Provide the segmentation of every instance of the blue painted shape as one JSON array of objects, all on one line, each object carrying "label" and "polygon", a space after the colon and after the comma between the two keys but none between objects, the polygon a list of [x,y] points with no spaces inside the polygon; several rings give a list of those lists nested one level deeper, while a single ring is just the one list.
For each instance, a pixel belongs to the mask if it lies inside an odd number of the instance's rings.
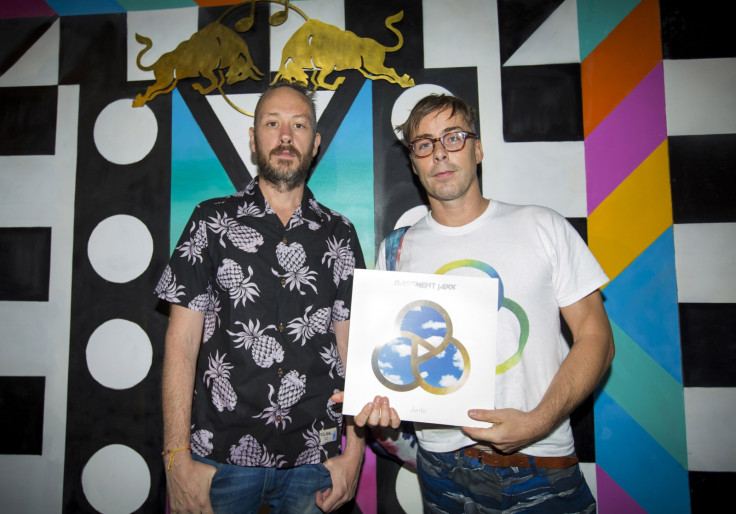
[{"label": "blue painted shape", "polygon": [[117,13],[123,13],[127,11],[115,0],[44,0],[59,16],[100,14]]},{"label": "blue painted shape", "polygon": [[366,80],[329,146],[309,180],[308,185],[319,202],[344,215],[354,224],[360,241],[367,267],[372,268],[375,260],[373,151],[372,94],[372,81]]},{"label": "blue painted shape", "polygon": [[604,40],[629,13],[639,4],[641,0],[577,0],[579,42],[581,62]]},{"label": "blue painted shape", "polygon": [[612,399],[687,470],[687,448],[684,397],[683,385],[662,368],[613,321],[612,326],[616,351],[610,374],[605,383],[604,390]]},{"label": "blue painted shape", "polygon": [[235,188],[178,91],[174,89],[172,96],[172,137],[170,247],[172,253],[195,206],[202,201],[212,198],[230,195],[235,192]]},{"label": "blue painted shape", "polygon": [[682,363],[680,339],[673,229],[671,226],[660,236],[603,290],[606,311],[610,319],[614,322],[678,382],[682,383]]},{"label": "blue painted shape", "polygon": [[627,494],[650,514],[673,514],[690,512],[690,504],[688,472],[645,431],[605,392],[600,392],[594,404],[596,462]]},{"label": "blue painted shape", "polygon": [[197,7],[195,0],[117,0],[127,11],[156,10],[189,7]]}]

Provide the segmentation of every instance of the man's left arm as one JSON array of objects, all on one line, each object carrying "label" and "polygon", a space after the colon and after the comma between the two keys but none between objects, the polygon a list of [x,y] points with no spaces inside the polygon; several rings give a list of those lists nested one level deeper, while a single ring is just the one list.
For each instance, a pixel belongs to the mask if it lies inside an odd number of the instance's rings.
[{"label": "man's left arm", "polygon": [[[324,462],[325,467],[329,470],[332,481],[332,488],[317,493],[316,503],[319,508],[326,512],[335,510],[355,496],[365,450],[365,438],[362,429],[355,426],[352,417],[345,417],[346,429],[346,445],[341,455],[331,458]],[[349,321],[337,321],[333,323],[339,354],[345,366],[347,362],[347,353],[349,326]]]},{"label": "man's left arm", "polygon": [[462,428],[468,435],[477,440],[486,441],[502,452],[510,453],[544,438],[556,428],[595,388],[611,364],[615,351],[610,323],[606,314],[600,292],[596,290],[570,306],[561,308],[561,312],[573,335],[572,347],[538,406],[528,413],[513,409],[483,410],[469,410],[469,416],[473,419],[494,423],[491,428]]}]

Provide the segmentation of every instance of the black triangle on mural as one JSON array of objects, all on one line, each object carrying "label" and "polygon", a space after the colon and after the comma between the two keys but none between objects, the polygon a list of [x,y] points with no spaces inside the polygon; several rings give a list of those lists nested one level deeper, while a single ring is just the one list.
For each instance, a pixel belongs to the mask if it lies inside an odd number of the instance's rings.
[{"label": "black triangle on mural", "polygon": [[498,17],[500,52],[502,66],[565,0],[498,0]]},{"label": "black triangle on mural", "polygon": [[4,74],[11,67],[42,37],[57,18],[55,17],[40,17],[36,18],[32,18],[10,19],[0,20],[0,75]]},{"label": "black triangle on mural", "polygon": [[322,157],[326,152],[344,119],[365,83],[366,79],[357,72],[348,70],[340,73],[348,78],[337,89],[325,109],[322,113],[318,121],[318,128],[321,138],[320,150],[314,160],[312,168],[316,168]]}]

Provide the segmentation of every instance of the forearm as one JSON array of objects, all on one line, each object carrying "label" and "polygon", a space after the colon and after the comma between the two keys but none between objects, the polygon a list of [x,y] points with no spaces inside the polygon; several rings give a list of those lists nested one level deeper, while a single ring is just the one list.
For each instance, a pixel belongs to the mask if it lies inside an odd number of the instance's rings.
[{"label": "forearm", "polygon": [[196,362],[181,353],[175,345],[167,344],[164,360],[162,382],[162,396],[164,445],[165,449],[179,448],[188,445],[190,440],[191,410]]},{"label": "forearm", "polygon": [[164,441],[164,449],[180,448],[189,444],[190,437],[191,413],[195,374],[201,334],[202,315],[174,305],[166,337],[162,379],[162,398]]},{"label": "forearm", "polygon": [[601,294],[597,290],[571,306],[565,307],[561,311],[573,334],[573,343],[570,350],[539,404],[533,411],[547,421],[551,430],[571,413],[594,389],[610,366],[614,355],[614,344],[610,323],[604,309]]},{"label": "forearm", "polygon": [[591,394],[609,367],[613,358],[614,350],[612,337],[603,334],[589,334],[578,339],[573,345],[570,352],[559,369],[539,404],[532,412],[542,420],[545,426],[545,431],[550,432],[562,421],[586,398]]},{"label": "forearm", "polygon": [[352,416],[345,416],[346,436],[346,442],[345,447],[342,454],[361,463],[363,458],[366,444],[365,439],[365,428],[357,427],[355,424]]}]

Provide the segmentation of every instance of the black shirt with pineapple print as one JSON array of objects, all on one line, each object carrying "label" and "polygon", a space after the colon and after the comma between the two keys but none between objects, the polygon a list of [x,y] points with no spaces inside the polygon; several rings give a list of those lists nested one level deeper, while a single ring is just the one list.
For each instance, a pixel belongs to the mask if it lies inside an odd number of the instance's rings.
[{"label": "black shirt with pineapple print", "polygon": [[155,290],[159,298],[205,314],[201,349],[198,357],[192,415],[191,446],[194,454],[219,462],[243,466],[287,467],[321,462],[340,453],[342,416],[329,397],[344,386],[344,371],[331,322],[349,320],[353,270],[365,265],[355,229],[346,218],[318,203],[308,188],[286,227],[261,195],[257,177],[242,191],[231,196],[205,201],[196,207]]}]

